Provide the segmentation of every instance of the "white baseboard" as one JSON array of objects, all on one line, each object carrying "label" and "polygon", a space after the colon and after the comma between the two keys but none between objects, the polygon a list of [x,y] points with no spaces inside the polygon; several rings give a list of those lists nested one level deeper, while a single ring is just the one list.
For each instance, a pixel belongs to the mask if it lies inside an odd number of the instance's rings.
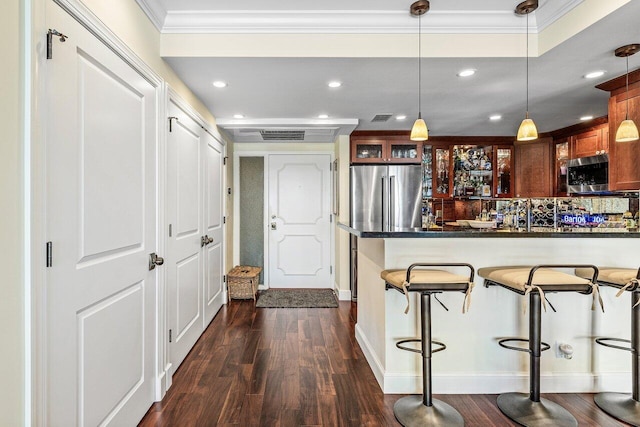
[{"label": "white baseboard", "polygon": [[357,323],[356,322],[355,329],[355,336],[356,340],[360,346],[367,361],[369,365],[372,370],[375,377],[382,390],[384,391],[384,370],[380,361],[375,355],[368,340]]},{"label": "white baseboard", "polygon": [[338,289],[337,287],[334,289],[336,293],[339,300],[342,301],[350,301],[351,299],[351,292],[352,291],[348,290]]},{"label": "white baseboard", "polygon": [[[497,394],[507,392],[520,392],[529,393],[529,380],[528,373],[489,373],[483,374],[471,373],[439,374],[435,373],[432,378],[433,390],[434,394]],[[631,392],[631,372],[618,372],[616,373],[575,373],[541,374],[541,389],[543,393],[594,393],[604,391],[611,391],[627,393]],[[413,373],[400,373],[386,372],[382,364],[372,349],[370,343],[357,323],[355,329],[355,336],[376,379],[385,394],[420,394],[422,390],[422,377]]]}]

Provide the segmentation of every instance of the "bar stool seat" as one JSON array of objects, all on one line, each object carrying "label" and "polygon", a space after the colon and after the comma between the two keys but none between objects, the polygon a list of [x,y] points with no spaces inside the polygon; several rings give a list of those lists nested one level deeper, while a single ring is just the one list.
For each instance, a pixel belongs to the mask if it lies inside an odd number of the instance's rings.
[{"label": "bar stool seat", "polygon": [[[640,269],[609,267],[599,267],[598,283],[619,289],[616,296],[620,296],[626,291],[631,293],[631,339],[600,337],[596,339],[596,343],[608,347],[632,352],[632,394],[609,392],[598,393],[594,398],[595,402],[603,411],[616,418],[634,426],[640,426],[640,284]],[[576,269],[576,275],[584,277],[589,273],[584,269]],[[624,347],[611,342],[620,342],[629,343],[631,347]]]},{"label": "bar stool seat", "polygon": [[[540,397],[540,362],[541,352],[550,349],[549,345],[541,341],[541,306],[546,304],[545,292],[577,292],[583,294],[594,294],[594,309],[596,298],[601,302],[595,282],[599,269],[590,265],[555,265],[519,266],[491,267],[478,269],[478,275],[484,278],[486,287],[494,285],[502,287],[522,295],[529,295],[529,339],[514,338],[498,340],[499,345],[507,349],[528,352],[530,356],[530,391],[528,396],[522,393],[504,393],[498,396],[497,403],[500,410],[508,417],[519,424],[530,427],[537,426],[578,426],[577,421],[567,410],[555,403]],[[555,269],[557,268],[587,268],[591,273],[590,279],[575,276]],[[528,349],[506,344],[513,342],[528,342]]]},{"label": "bar stool seat", "polygon": [[[406,314],[409,308],[409,292],[418,292],[421,296],[421,339],[406,339],[396,342],[396,346],[400,349],[420,353],[422,357],[423,396],[405,396],[394,403],[394,414],[399,422],[404,426],[464,426],[464,420],[457,410],[443,402],[432,398],[432,382],[431,357],[433,353],[446,349],[445,344],[431,340],[431,294],[452,291],[462,292],[466,294],[463,304],[463,312],[467,310],[470,300],[470,293],[473,287],[474,271],[472,265],[457,263],[414,263],[407,269],[385,270],[381,272],[381,277],[385,282],[387,289],[393,288],[406,295],[407,301]],[[436,269],[424,269],[424,267],[467,267],[471,273],[467,276],[454,274],[444,270]],[[409,342],[421,342],[421,350],[404,346]],[[432,343],[438,345],[436,349],[432,349]]]}]

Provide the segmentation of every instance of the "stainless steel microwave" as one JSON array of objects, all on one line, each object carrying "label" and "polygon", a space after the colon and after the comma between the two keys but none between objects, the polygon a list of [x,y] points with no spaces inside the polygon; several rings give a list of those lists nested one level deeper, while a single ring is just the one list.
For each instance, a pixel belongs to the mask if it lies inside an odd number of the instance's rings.
[{"label": "stainless steel microwave", "polygon": [[569,194],[596,193],[609,192],[609,161],[607,153],[600,155],[592,156],[569,160],[567,163],[567,189]]}]

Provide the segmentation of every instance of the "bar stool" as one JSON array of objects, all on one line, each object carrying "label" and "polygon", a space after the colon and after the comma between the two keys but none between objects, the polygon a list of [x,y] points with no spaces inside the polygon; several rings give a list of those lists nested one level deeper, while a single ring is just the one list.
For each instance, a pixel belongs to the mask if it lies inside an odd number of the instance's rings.
[{"label": "bar stool", "polygon": [[[531,267],[516,267],[512,266],[481,268],[477,274],[485,279],[485,287],[496,285],[525,296],[529,295],[529,339],[512,338],[499,340],[499,345],[507,349],[528,352],[530,356],[530,391],[528,396],[523,393],[505,393],[498,396],[497,401],[498,407],[507,417],[524,426],[577,426],[577,421],[567,410],[555,403],[540,397],[540,362],[541,352],[549,349],[550,345],[541,341],[541,306],[547,307],[544,292],[577,292],[583,294],[594,294],[593,310],[597,299],[602,306],[596,282],[598,271],[597,267],[590,265],[554,265],[539,265]],[[550,268],[585,268],[592,272],[589,280]],[[528,349],[506,344],[513,341],[529,343]]]},{"label": "bar stool", "polygon": [[[640,426],[640,283],[640,269],[604,267],[599,268],[598,283],[620,289],[615,296],[619,296],[626,291],[631,292],[631,339],[611,338],[607,337],[597,338],[596,343],[608,347],[632,352],[632,394],[606,392],[597,394],[594,398],[595,403],[605,412],[616,418],[634,426]],[[575,274],[581,277],[588,275],[588,271],[583,269],[577,269]],[[610,342],[623,342],[630,343],[631,347],[625,347],[613,344]]]},{"label": "bar stool", "polygon": [[[422,354],[422,372],[423,392],[422,396],[409,396],[399,399],[394,406],[394,414],[397,420],[404,426],[464,426],[464,420],[457,410],[443,402],[432,398],[432,378],[431,359],[433,353],[443,351],[446,347],[442,342],[432,341],[431,328],[431,294],[453,291],[466,293],[463,305],[463,312],[467,311],[470,303],[470,294],[473,287],[474,269],[471,265],[460,263],[414,263],[406,270],[382,270],[381,277],[385,281],[387,290],[393,288],[403,293],[407,299],[407,314],[409,307],[409,292],[418,292],[421,296],[421,338],[400,340],[395,345],[400,349]],[[434,269],[424,269],[420,267],[467,267],[470,271],[469,276],[456,275],[447,271]],[[403,345],[410,342],[421,342],[421,350],[411,348]],[[437,349],[432,349],[432,343],[437,345]]]}]

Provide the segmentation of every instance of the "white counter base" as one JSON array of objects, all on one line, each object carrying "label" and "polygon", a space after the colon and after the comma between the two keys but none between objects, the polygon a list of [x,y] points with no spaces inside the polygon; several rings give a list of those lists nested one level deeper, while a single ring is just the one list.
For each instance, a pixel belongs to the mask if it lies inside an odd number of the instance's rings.
[{"label": "white counter base", "polygon": [[[417,295],[411,295],[411,310],[406,316],[403,312],[406,302],[405,296],[394,290],[386,290],[379,273],[384,269],[408,267],[412,262],[468,262],[476,268],[503,265],[532,265],[544,263],[577,263],[637,268],[640,263],[638,239],[575,239],[524,238],[520,239],[460,238],[424,239],[375,239],[360,238],[358,249],[358,313],[356,337],[384,393],[421,393],[420,355],[399,350],[395,346],[396,340],[419,336],[419,307]],[[528,314],[524,312],[528,299],[500,287],[483,288],[483,279],[476,277],[470,313],[462,314],[463,293],[446,293],[437,295],[449,308],[448,313],[434,300],[432,307],[432,331],[434,339],[443,341],[447,346],[446,350],[433,356],[433,378],[434,394],[490,394],[511,391],[528,392],[528,353],[505,350],[496,343],[498,339],[508,337],[527,337]],[[551,349],[543,353],[541,364],[541,393],[560,392],[589,392],[610,391],[627,392],[631,390],[630,353],[598,346],[593,339],[598,336],[628,338],[630,334],[630,294],[615,298],[616,289],[601,287],[606,313],[590,310],[593,297],[574,293],[547,295],[558,312],[548,311],[542,315],[542,339],[551,345]],[[559,343],[570,343],[575,350],[571,360],[556,357],[556,348]]]}]

